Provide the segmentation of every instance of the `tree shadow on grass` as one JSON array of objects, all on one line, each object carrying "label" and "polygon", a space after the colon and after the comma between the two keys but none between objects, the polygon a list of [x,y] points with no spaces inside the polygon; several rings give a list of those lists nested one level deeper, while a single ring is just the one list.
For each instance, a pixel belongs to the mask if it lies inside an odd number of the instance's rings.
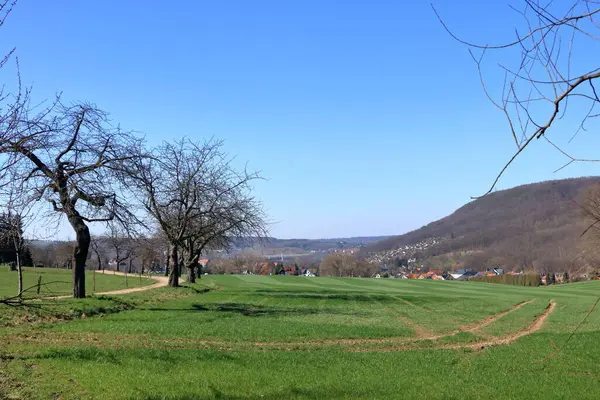
[{"label": "tree shadow on grass", "polygon": [[111,351],[106,351],[91,347],[87,347],[85,348],[57,349],[50,349],[43,353],[36,355],[30,358],[37,359],[45,359],[52,360],[57,359],[75,361],[86,361],[103,362],[113,364],[120,364],[116,354]]},{"label": "tree shadow on grass", "polygon": [[171,349],[150,349],[136,348],[123,350],[117,349],[100,349],[96,347],[85,347],[81,348],[59,349],[51,349],[43,353],[30,357],[31,359],[46,360],[64,360],[76,362],[87,361],[97,363],[121,364],[121,359],[125,357],[127,359],[134,358],[138,361],[148,360],[165,362],[170,363],[189,362],[194,360],[211,361],[223,361],[234,362],[238,364],[244,364],[244,360],[227,353],[216,351],[197,351],[193,349],[189,349],[184,351],[174,351]]},{"label": "tree shadow on grass", "polygon": [[367,315],[367,313],[361,312],[355,312],[339,309],[335,309],[311,308],[307,307],[299,308],[272,307],[247,303],[224,303],[220,304],[194,304],[189,308],[167,309],[169,308],[150,308],[149,311],[161,311],[200,312],[214,312],[238,314],[251,317],[272,316],[296,316],[322,314],[348,315],[355,316]]},{"label": "tree shadow on grass", "polygon": [[391,302],[396,301],[392,296],[384,295],[355,293],[349,292],[342,293],[336,292],[303,293],[278,292],[267,290],[257,290],[256,292],[265,297],[299,299],[333,300],[356,301],[364,302],[387,301]]},{"label": "tree shadow on grass", "polygon": [[[206,400],[210,399],[221,400],[274,400],[299,398],[304,399],[337,399],[354,397],[369,398],[373,394],[368,392],[358,393],[355,389],[350,392],[343,389],[323,387],[319,388],[309,389],[291,387],[286,389],[263,394],[236,395],[228,394],[212,386],[210,388],[212,393],[208,395],[187,394],[177,395],[153,395],[142,397],[147,400]],[[140,397],[133,397],[131,399],[138,398]]]}]

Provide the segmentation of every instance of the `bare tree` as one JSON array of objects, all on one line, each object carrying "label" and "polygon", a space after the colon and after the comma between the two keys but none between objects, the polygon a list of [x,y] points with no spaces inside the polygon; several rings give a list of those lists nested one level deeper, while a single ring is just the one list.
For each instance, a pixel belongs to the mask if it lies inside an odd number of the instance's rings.
[{"label": "bare tree", "polygon": [[[12,11],[15,5],[17,4],[17,0],[2,0],[0,3],[0,28],[4,24],[6,19]],[[14,47],[7,51],[0,61],[0,69],[8,61],[10,56],[14,53],[15,49]]]},{"label": "bare tree", "polygon": [[138,245],[137,241],[131,240],[128,243],[128,268],[127,272],[130,273],[134,272],[134,268],[133,268],[135,260],[139,258],[140,254],[139,253]]},{"label": "bare tree", "polygon": [[92,238],[90,246],[96,258],[97,270],[104,270],[106,265],[105,261],[107,257],[106,258],[105,250],[107,239],[104,237],[97,236]]},{"label": "bare tree", "polygon": [[114,252],[115,256],[114,260],[116,263],[116,271],[120,271],[121,264],[130,259],[132,255],[132,249],[131,240],[124,229],[117,224],[110,223],[106,239],[111,250]]},{"label": "bare tree", "polygon": [[57,247],[55,243],[49,243],[41,244],[31,244],[29,247],[31,253],[32,259],[34,266],[42,266],[48,268],[53,268],[57,267]]},{"label": "bare tree", "polygon": [[[565,150],[565,144],[569,143],[579,134],[589,129],[600,114],[597,110],[600,100],[596,86],[600,73],[600,66],[594,57],[580,57],[580,55],[597,54],[600,48],[600,3],[595,0],[573,0],[565,2],[557,2],[549,0],[523,0],[520,8],[510,7],[522,17],[523,24],[511,30],[515,36],[502,44],[479,44],[465,40],[456,36],[434,8],[435,12],[443,26],[452,37],[467,46],[476,65],[485,95],[506,117],[509,131],[516,146],[515,152],[499,173],[487,193],[492,191],[500,178],[513,161],[536,139],[543,139],[566,160],[556,171],[560,170],[575,162],[600,161],[594,157],[588,158],[572,154]],[[485,77],[487,73],[486,62],[490,57],[495,69],[499,68],[503,78],[500,93],[496,93]],[[551,138],[549,134],[554,126],[556,132],[570,131],[569,136],[562,138]]]},{"label": "bare tree", "polygon": [[35,215],[33,207],[34,202],[22,193],[27,193],[27,191],[20,181],[12,179],[9,184],[4,186],[0,192],[0,210],[2,211],[0,215],[0,239],[10,244],[14,250],[16,267],[18,278],[18,289],[17,296],[20,297],[23,291],[23,258],[26,244],[25,231],[31,224],[34,220]]},{"label": "bare tree", "polygon": [[141,273],[143,274],[147,271],[155,271],[158,269],[162,255],[160,244],[160,240],[156,238],[141,238],[137,243],[141,266]]},{"label": "bare tree", "polygon": [[129,211],[123,195],[126,189],[120,185],[119,175],[126,169],[131,172],[131,162],[140,155],[141,140],[111,124],[105,112],[90,104],[80,104],[65,106],[58,101],[39,112],[34,112],[28,100],[22,100],[19,107],[15,108],[9,118],[0,122],[0,153],[2,160],[0,167],[0,179],[6,180],[6,171],[18,171],[18,179],[34,188],[34,194],[38,200],[45,200],[51,207],[50,216],[65,216],[75,233],[76,243],[74,250],[73,287],[73,298],[85,298],[85,267],[91,239],[88,224],[95,222],[105,222],[115,220],[125,224],[135,220],[135,215]]},{"label": "bare tree", "polygon": [[[585,252],[588,259],[600,259],[600,249],[598,245],[600,242],[600,184],[594,184],[589,186],[584,190],[580,204],[583,216],[588,224],[588,226],[582,234],[585,238]],[[569,271],[573,277],[575,271]]]},{"label": "bare tree", "polygon": [[352,254],[342,253],[330,253],[324,258],[319,267],[321,277],[322,276],[343,276],[356,277],[360,276],[365,277],[370,277],[380,269],[377,266],[371,263],[367,262]]},{"label": "bare tree", "polygon": [[144,209],[149,213],[170,245],[170,264],[169,284],[174,287],[178,286],[179,269],[185,252],[185,266],[188,270],[188,281],[195,282],[199,257],[206,249],[227,247],[235,237],[266,236],[265,219],[261,204],[251,195],[251,183],[260,177],[255,173],[245,171],[237,171],[232,167],[230,158],[221,150],[222,142],[214,141],[198,143],[185,139],[172,143],[164,143],[153,151],[153,157],[141,159],[135,169],[135,173],[130,175],[131,187],[135,187]]}]

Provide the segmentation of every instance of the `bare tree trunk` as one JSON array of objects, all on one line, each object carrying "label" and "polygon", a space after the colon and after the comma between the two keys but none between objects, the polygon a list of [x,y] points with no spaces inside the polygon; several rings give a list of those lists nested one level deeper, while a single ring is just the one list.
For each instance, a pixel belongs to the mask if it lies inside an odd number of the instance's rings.
[{"label": "bare tree trunk", "polygon": [[167,253],[165,265],[165,276],[169,276],[170,274],[170,264],[171,258],[170,247],[168,252],[167,250]]},{"label": "bare tree trunk", "polygon": [[85,267],[89,249],[91,238],[88,227],[80,216],[74,216],[69,218],[69,220],[76,233],[76,244],[73,252],[75,263],[73,270],[73,298],[86,298],[85,283]]},{"label": "bare tree trunk", "polygon": [[191,266],[188,266],[188,282],[193,283],[197,282],[196,281],[196,270],[195,265],[192,264]]},{"label": "bare tree trunk", "polygon": [[23,278],[21,260],[20,253],[18,250],[16,253],[16,263],[18,275],[18,295],[21,296],[23,291]]},{"label": "bare tree trunk", "polygon": [[187,265],[186,265],[188,272],[187,280],[191,283],[196,283],[196,270],[198,263],[199,256],[195,250],[193,239],[188,241],[187,258]]},{"label": "bare tree trunk", "polygon": [[171,246],[171,268],[169,272],[169,278],[168,282],[171,287],[179,287],[179,269],[178,250],[177,246]]},{"label": "bare tree trunk", "polygon": [[98,254],[97,256],[98,268],[98,270],[102,270],[103,269],[102,265],[101,258]]},{"label": "bare tree trunk", "polygon": [[133,259],[130,258],[129,261],[128,269],[128,273],[130,274],[132,273],[132,269]]}]

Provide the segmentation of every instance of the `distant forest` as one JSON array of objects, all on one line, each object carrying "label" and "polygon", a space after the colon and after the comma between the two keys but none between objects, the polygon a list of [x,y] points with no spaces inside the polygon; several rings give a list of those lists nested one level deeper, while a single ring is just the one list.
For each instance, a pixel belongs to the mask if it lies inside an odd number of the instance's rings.
[{"label": "distant forest", "polygon": [[588,177],[530,184],[495,192],[467,204],[448,216],[409,233],[389,238],[366,246],[363,253],[382,253],[408,245],[413,245],[432,237],[443,238],[439,243],[415,254],[416,258],[432,267],[448,269],[460,266],[479,270],[489,267],[502,267],[514,270],[534,269],[543,272],[550,272],[567,270],[575,272],[594,267],[599,261],[595,248],[596,244],[581,236],[589,224],[585,219],[580,206],[584,189],[593,184],[600,183],[600,177]]}]

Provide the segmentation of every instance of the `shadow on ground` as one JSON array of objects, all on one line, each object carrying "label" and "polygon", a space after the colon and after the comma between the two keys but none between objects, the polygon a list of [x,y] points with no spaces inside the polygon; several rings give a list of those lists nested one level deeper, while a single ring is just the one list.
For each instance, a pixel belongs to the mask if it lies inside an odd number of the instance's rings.
[{"label": "shadow on ground", "polygon": [[245,316],[255,317],[266,316],[295,316],[321,314],[350,315],[355,316],[368,315],[364,312],[351,312],[343,309],[323,308],[314,308],[306,307],[298,308],[274,307],[245,303],[223,303],[221,304],[194,304],[189,308],[148,308],[149,311],[189,312],[215,312],[239,314]]},{"label": "shadow on ground", "polygon": [[[212,385],[210,388],[212,394],[208,395],[203,395],[189,394],[169,396],[170,395],[154,395],[144,396],[143,399],[150,400],[206,400],[210,399],[223,400],[269,400],[292,399],[296,398],[305,399],[335,399],[359,397],[361,398],[370,396],[368,392],[358,393],[355,391],[349,392],[345,390],[337,388],[323,388],[305,389],[292,387],[280,391],[262,394],[240,395],[231,395],[219,390]],[[131,399],[138,399],[141,397],[132,397]]]},{"label": "shadow on ground", "polygon": [[259,290],[254,291],[264,297],[280,298],[299,299],[333,300],[356,301],[366,302],[383,301],[394,301],[393,296],[381,295],[370,295],[358,293],[321,292],[317,293],[298,293],[280,292],[268,290]]}]

